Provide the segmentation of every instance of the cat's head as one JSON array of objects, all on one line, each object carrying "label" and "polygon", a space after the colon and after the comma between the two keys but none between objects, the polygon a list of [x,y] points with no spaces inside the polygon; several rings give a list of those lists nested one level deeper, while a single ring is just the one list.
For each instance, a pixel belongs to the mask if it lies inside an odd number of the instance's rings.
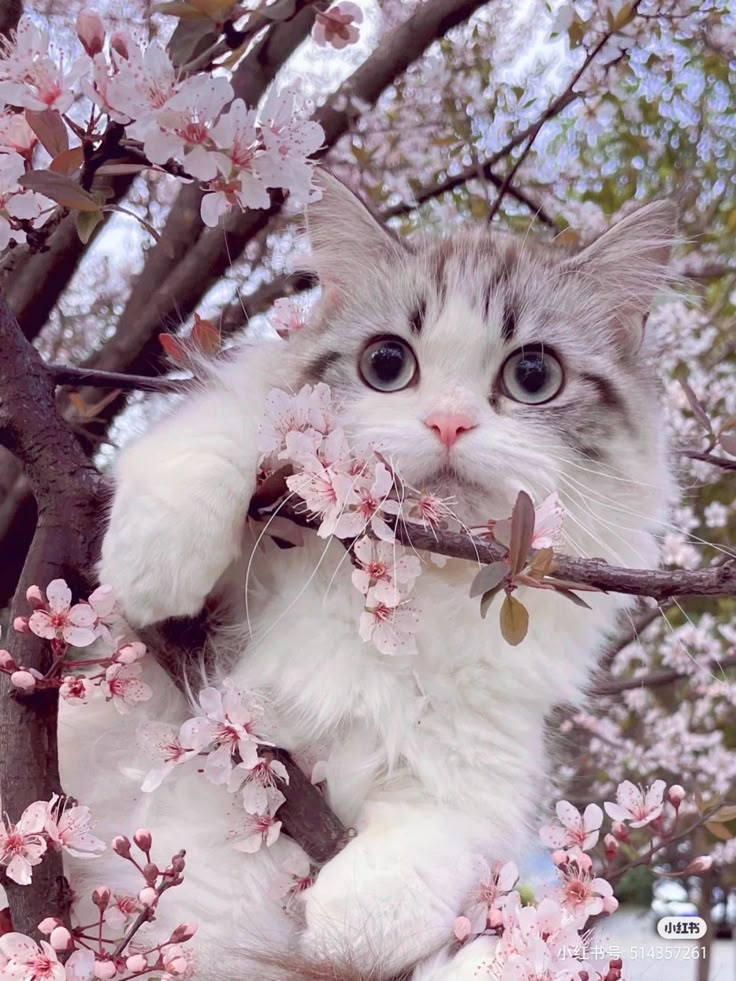
[{"label": "cat's head", "polygon": [[[410,485],[454,497],[459,517],[474,522],[507,516],[520,488],[538,499],[557,489],[570,513],[568,550],[636,561],[628,546],[616,555],[615,538],[633,539],[626,529],[661,518],[668,487],[656,375],[643,342],[647,315],[655,294],[664,283],[675,226],[675,206],[664,201],[637,210],[581,252],[470,226],[442,237],[418,236],[406,242],[386,230],[351,192],[329,175],[321,174],[322,198],[309,209],[308,228],[323,296],[314,324],[302,332],[295,346],[305,382],[327,382],[343,404],[354,437],[374,441]],[[598,517],[625,530],[603,534]]]}]

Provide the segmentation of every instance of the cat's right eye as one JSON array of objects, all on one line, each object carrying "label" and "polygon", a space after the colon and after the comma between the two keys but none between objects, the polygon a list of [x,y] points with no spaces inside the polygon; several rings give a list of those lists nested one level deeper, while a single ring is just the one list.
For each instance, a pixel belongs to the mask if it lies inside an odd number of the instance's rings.
[{"label": "cat's right eye", "polygon": [[416,358],[410,346],[398,336],[385,336],[368,344],[360,357],[359,368],[362,379],[370,387],[378,391],[387,392],[399,391],[409,386],[416,376],[418,368]]}]

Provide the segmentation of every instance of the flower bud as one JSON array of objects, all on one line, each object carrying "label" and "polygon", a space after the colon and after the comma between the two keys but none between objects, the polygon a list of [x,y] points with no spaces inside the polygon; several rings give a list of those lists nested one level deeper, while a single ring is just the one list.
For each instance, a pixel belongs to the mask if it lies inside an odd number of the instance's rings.
[{"label": "flower bud", "polygon": [[13,672],[10,676],[11,683],[16,687],[23,690],[30,690],[34,688],[36,684],[36,679],[30,672],[24,669],[20,669]]},{"label": "flower bud", "polygon": [[172,857],[170,868],[175,875],[180,876],[183,872],[185,868],[185,861],[184,857],[185,853],[182,851]]},{"label": "flower bud", "polygon": [[553,851],[551,855],[552,860],[556,866],[560,866],[568,864],[569,860],[569,856],[567,852],[561,849],[556,849],[558,850]]},{"label": "flower bud", "polygon": [[680,785],[673,785],[669,788],[667,796],[670,802],[676,810],[679,809],[680,805],[687,795],[685,789]]},{"label": "flower bud", "polygon": [[92,901],[100,910],[104,910],[109,904],[111,897],[111,891],[108,886],[103,885],[94,890],[92,894]]},{"label": "flower bud", "polygon": [[630,835],[628,827],[624,824],[620,822],[613,822],[612,827],[612,834],[619,842],[628,842]]},{"label": "flower bud", "polygon": [[155,906],[158,900],[158,892],[153,888],[149,886],[141,890],[138,895],[139,901],[146,907],[151,907]]},{"label": "flower bud", "polygon": [[15,661],[7,650],[0,650],[0,670],[11,671],[16,671],[18,667]]},{"label": "flower bud", "polygon": [[[152,843],[152,836],[150,831],[145,828],[140,828],[135,831],[133,839],[138,848],[147,853],[150,851]],[[158,875],[158,869],[155,874]]]},{"label": "flower bud", "polygon": [[132,972],[137,973],[142,973],[148,966],[146,958],[141,954],[134,954],[126,959],[126,968]]},{"label": "flower bud", "polygon": [[185,957],[179,956],[167,962],[165,966],[167,973],[175,975],[185,975],[189,969],[189,964]]},{"label": "flower bud", "polygon": [[95,960],[93,971],[94,977],[103,981],[108,981],[114,977],[117,972],[116,967],[114,962],[110,960]]},{"label": "flower bud", "polygon": [[619,841],[611,834],[606,834],[604,838],[605,857],[610,862],[616,855],[619,849]]},{"label": "flower bud", "polygon": [[603,898],[603,911],[609,915],[614,913],[618,909],[619,903],[617,899],[613,896],[607,896]]},{"label": "flower bud", "polygon": [[711,856],[699,856],[694,859],[687,865],[682,874],[699,874],[710,870],[713,864],[713,860]]},{"label": "flower bud", "polygon": [[77,35],[87,54],[92,58],[103,50],[105,38],[105,28],[102,19],[98,13],[85,7],[78,15],[76,23]]},{"label": "flower bud", "polygon": [[62,925],[62,921],[60,919],[53,917],[47,917],[38,924],[38,928],[39,932],[46,935],[50,935],[56,928]]},{"label": "flower bud", "polygon": [[182,923],[172,933],[168,942],[178,944],[187,941],[193,937],[197,930],[197,924],[193,923]]},{"label": "flower bud", "polygon": [[13,629],[18,633],[30,633],[29,618],[21,616],[17,616],[13,621]]},{"label": "flower bud", "polygon": [[130,858],[130,840],[125,836],[117,836],[113,839],[111,844],[113,851],[120,856],[126,858]]},{"label": "flower bud", "polygon": [[51,933],[49,939],[50,945],[57,951],[65,951],[70,947],[72,939],[71,934],[68,929],[62,926],[57,926]]},{"label": "flower bud", "polygon": [[32,585],[26,590],[26,599],[33,610],[44,608],[46,605],[46,601],[43,593],[38,586]]},{"label": "flower bud", "polygon": [[126,33],[122,31],[116,31],[112,33],[110,40],[110,48],[124,60],[128,60],[129,58],[128,38]]},{"label": "flower bud", "polygon": [[148,861],[143,867],[143,875],[148,885],[154,885],[157,879],[161,873],[156,864]]}]

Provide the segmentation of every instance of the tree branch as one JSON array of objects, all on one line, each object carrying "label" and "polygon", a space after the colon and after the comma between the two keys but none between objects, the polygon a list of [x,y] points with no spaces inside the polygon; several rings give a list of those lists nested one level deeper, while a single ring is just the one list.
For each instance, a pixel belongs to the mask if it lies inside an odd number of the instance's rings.
[{"label": "tree branch", "polygon": [[171,379],[167,377],[136,375],[114,372],[98,371],[91,369],[61,365],[46,366],[56,385],[79,388],[85,386],[97,389],[110,389],[124,391],[138,391],[158,393],[179,393],[189,389],[190,379]]},{"label": "tree branch", "polygon": [[736,471],[736,459],[730,459],[719,455],[706,452],[700,452],[688,450],[683,450],[682,455],[694,460],[705,462],[726,471]]},{"label": "tree branch", "polygon": [[[626,691],[644,688],[659,688],[681,680],[699,681],[698,674],[680,672],[672,669],[656,671],[639,677],[615,679],[595,684],[590,690],[590,694],[598,696],[609,696],[619,694]],[[736,666],[736,655],[729,655],[719,660],[710,662],[708,670],[714,669],[725,670]]]}]

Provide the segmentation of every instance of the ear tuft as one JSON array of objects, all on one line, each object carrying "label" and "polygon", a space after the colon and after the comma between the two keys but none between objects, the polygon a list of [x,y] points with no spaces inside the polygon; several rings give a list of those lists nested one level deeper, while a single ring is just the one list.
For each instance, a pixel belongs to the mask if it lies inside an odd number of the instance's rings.
[{"label": "ear tuft", "polygon": [[319,168],[315,173],[315,183],[322,193],[321,198],[307,207],[306,226],[313,252],[304,264],[308,270],[316,273],[322,286],[334,292],[343,293],[357,277],[383,264],[394,264],[404,253],[404,247],[396,237],[379,222],[357,196],[333,175]]}]

